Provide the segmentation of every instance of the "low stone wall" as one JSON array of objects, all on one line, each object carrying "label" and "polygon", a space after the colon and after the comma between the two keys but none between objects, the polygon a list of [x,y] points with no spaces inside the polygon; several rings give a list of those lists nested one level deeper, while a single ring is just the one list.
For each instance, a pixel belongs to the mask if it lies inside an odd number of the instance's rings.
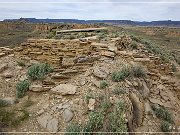
[{"label": "low stone wall", "polygon": [[16,56],[27,56],[31,58],[32,59],[40,61],[45,61],[52,64],[56,64],[60,65],[67,60],[69,60],[75,57],[81,56],[84,55],[89,55],[87,54],[91,53],[91,43],[89,42],[82,42],[78,40],[63,40],[45,39],[29,39],[28,41],[22,44],[21,45],[21,46],[15,49],[15,52]]}]

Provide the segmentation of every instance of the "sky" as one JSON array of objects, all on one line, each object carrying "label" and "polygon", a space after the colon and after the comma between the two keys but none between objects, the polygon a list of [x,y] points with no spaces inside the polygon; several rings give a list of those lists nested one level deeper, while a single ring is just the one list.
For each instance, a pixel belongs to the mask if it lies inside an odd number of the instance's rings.
[{"label": "sky", "polygon": [[180,21],[180,0],[0,0],[0,20],[7,19],[16,19],[21,17],[26,18],[38,18],[42,19],[44,18],[72,19],[95,20],[122,20],[145,21],[168,20]]}]

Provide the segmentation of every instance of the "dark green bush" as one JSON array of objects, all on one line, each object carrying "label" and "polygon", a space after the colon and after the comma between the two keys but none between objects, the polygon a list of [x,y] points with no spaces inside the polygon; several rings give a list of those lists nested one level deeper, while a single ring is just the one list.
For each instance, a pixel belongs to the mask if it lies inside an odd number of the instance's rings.
[{"label": "dark green bush", "polygon": [[35,64],[31,66],[28,70],[27,75],[30,79],[34,80],[39,79],[43,79],[45,75],[53,71],[53,68],[47,63],[42,63],[40,64]]},{"label": "dark green bush", "polygon": [[124,80],[126,78],[131,76],[131,72],[129,67],[128,66],[124,66],[120,71],[116,72],[115,71],[112,75],[112,80],[116,82]]},{"label": "dark green bush", "polygon": [[16,88],[16,93],[18,98],[22,98],[28,90],[30,85],[29,81],[27,80],[23,80],[25,81],[21,81],[17,83]]},{"label": "dark green bush", "polygon": [[1,99],[0,100],[0,107],[6,107],[8,105],[7,102]]},{"label": "dark green bush", "polygon": [[101,80],[100,87],[101,89],[105,89],[108,85],[108,82],[104,80],[102,82]]},{"label": "dark green bush", "polygon": [[165,121],[161,123],[161,130],[164,132],[171,132],[172,130],[172,124],[168,122]]},{"label": "dark green bush", "polygon": [[138,65],[134,65],[134,67],[133,65],[131,71],[133,76],[136,77],[146,77],[146,72],[144,68],[142,66]]},{"label": "dark green bush", "polygon": [[[79,135],[82,133],[80,133],[82,130],[81,126],[77,123],[69,123],[71,124],[66,127],[66,131],[65,135]],[[72,132],[72,133],[71,134],[71,132]]]},{"label": "dark green bush", "polygon": [[168,112],[168,111],[161,107],[157,107],[153,106],[152,107],[157,117],[162,118],[164,120],[169,122],[170,123],[174,123],[174,119],[171,113]]}]

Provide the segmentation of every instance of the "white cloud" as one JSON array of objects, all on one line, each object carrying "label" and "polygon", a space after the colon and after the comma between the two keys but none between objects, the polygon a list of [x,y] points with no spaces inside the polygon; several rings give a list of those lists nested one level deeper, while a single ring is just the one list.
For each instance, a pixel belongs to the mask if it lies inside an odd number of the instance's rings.
[{"label": "white cloud", "polygon": [[[65,3],[49,3],[52,2],[51,0],[26,0],[28,1],[20,0],[0,0],[0,9],[1,13],[0,16],[0,20],[2,20],[8,18],[32,17],[39,18],[63,18],[86,19],[117,19],[122,20],[120,19],[137,20],[143,21],[160,20],[169,20],[167,19],[176,20],[180,20],[180,3],[171,3],[174,2],[180,2],[180,0],[173,0],[169,1],[161,0],[143,0],[97,0],[67,0],[54,0],[52,1],[55,2],[65,2]],[[170,3],[114,3],[117,2],[123,2],[135,2],[139,1],[144,2],[172,2]],[[22,2],[32,2],[30,3],[20,3]],[[10,2],[7,3],[2,3],[2,2]],[[96,2],[100,2],[102,3],[94,3]],[[67,3],[68,2],[74,2],[72,3]],[[37,3],[37,2],[41,2],[42,3]],[[75,2],[79,2],[80,3],[75,3]],[[10,3],[11,2],[13,2],[15,3]],[[81,2],[86,2],[84,3]]]}]

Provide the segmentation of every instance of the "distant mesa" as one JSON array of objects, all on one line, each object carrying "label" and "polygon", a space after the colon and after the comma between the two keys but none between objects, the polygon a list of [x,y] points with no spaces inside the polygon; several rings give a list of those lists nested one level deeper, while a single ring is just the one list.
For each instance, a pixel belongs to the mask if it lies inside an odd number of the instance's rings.
[{"label": "distant mesa", "polygon": [[28,18],[22,18],[18,19],[5,19],[1,22],[16,22],[33,23],[79,23],[83,24],[92,23],[103,23],[117,25],[128,25],[137,26],[135,25],[140,26],[178,26],[179,28],[180,24],[180,21],[163,20],[161,21],[150,21],[152,22],[141,21],[143,22],[139,21],[123,20],[87,20],[71,19],[44,19]]}]

